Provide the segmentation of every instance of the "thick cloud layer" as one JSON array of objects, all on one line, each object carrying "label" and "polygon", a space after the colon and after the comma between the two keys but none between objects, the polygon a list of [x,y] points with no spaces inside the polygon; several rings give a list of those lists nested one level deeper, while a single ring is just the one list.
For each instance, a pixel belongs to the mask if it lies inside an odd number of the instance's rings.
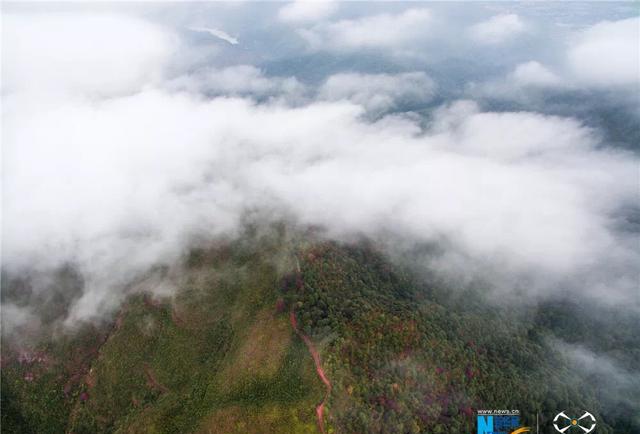
[{"label": "thick cloud layer", "polygon": [[5,39],[3,46],[3,88],[13,91],[38,93],[43,92],[68,92],[72,94],[89,95],[93,93],[105,96],[135,91],[157,79],[162,70],[163,63],[176,47],[177,41],[171,35],[152,23],[139,19],[109,14],[93,14],[59,13],[53,15],[43,14],[16,14],[3,17],[3,35]]},{"label": "thick cloud layer", "polygon": [[[3,268],[9,272],[51,269],[71,261],[85,277],[85,288],[68,321],[93,317],[116,306],[128,281],[155,264],[174,261],[194,240],[234,234],[246,212],[258,210],[305,225],[321,225],[330,236],[366,235],[378,239],[383,234],[410,244],[439,243],[445,253],[424,263],[450,276],[484,272],[501,291],[524,290],[537,297],[567,289],[637,306],[637,234],[626,229],[627,212],[637,206],[637,156],[607,147],[600,133],[577,119],[530,112],[496,112],[465,98],[442,102],[425,112],[406,112],[403,106],[432,106],[441,85],[425,71],[387,72],[334,70],[319,83],[292,76],[270,76],[256,65],[199,64],[206,46],[188,47],[189,57],[178,51],[192,43],[181,29],[125,15],[96,13],[33,14],[23,12],[4,15],[5,64],[3,130]],[[434,17],[430,11],[412,8],[310,24],[303,33],[311,48],[338,49],[411,47],[410,41],[423,37]],[[580,32],[568,60],[581,63],[601,46],[634,46],[626,39],[634,32],[606,36],[614,24],[598,25]],[[560,80],[538,62],[514,65],[512,81],[547,86]],[[336,6],[318,11],[291,4],[274,13],[295,27],[312,15],[332,17]],[[506,28],[488,32],[489,21],[478,21],[491,46],[515,31],[513,16],[500,17]],[[634,80],[621,73],[615,84]],[[513,284],[526,275],[526,289]]]},{"label": "thick cloud layer", "polygon": [[[615,22],[603,21],[581,32],[576,38],[569,50],[568,56],[570,69],[578,80],[587,84],[599,86],[640,85],[640,50],[638,50],[638,41],[640,37],[640,18],[631,18]],[[605,59],[601,58],[603,53],[607,53]]]}]

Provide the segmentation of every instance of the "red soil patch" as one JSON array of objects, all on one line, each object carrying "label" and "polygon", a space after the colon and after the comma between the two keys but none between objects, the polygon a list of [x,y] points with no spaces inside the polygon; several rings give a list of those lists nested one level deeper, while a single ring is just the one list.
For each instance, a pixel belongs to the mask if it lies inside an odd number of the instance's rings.
[{"label": "red soil patch", "polygon": [[155,376],[154,372],[148,364],[144,364],[144,371],[147,378],[147,384],[150,388],[158,390],[163,393],[167,393],[170,391],[166,387],[159,382]]},{"label": "red soil patch", "polygon": [[290,312],[290,320],[292,327],[296,333],[303,341],[307,347],[314,361],[316,371],[319,377],[324,384],[326,388],[325,396],[323,398],[316,408],[316,412],[319,428],[321,433],[325,434],[324,425],[324,420],[323,416],[325,403],[328,397],[331,392],[332,386],[323,369],[320,358],[319,353],[315,347],[315,346],[309,337],[301,332],[298,328],[297,322],[293,308]]}]

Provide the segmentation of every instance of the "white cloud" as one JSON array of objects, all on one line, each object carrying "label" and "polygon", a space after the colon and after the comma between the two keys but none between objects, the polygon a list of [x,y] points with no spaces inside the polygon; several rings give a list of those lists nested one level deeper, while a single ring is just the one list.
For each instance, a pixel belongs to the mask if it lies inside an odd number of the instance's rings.
[{"label": "white cloud", "polygon": [[568,60],[570,72],[578,81],[588,85],[607,87],[614,85],[636,85],[640,83],[640,18],[636,17],[613,22],[601,22],[581,32],[569,48],[568,55]]},{"label": "white cloud", "polygon": [[3,334],[8,335],[12,334],[15,330],[19,330],[23,327],[30,325],[35,329],[34,325],[38,324],[38,318],[30,311],[29,307],[21,307],[11,303],[2,303],[2,311],[1,322]]},{"label": "white cloud", "polygon": [[[484,156],[497,161],[514,161],[534,158],[538,156],[547,157],[555,152],[574,152],[578,150],[587,150],[596,144],[591,130],[582,127],[580,123],[572,119],[522,112],[480,113],[471,101],[462,101],[440,110],[439,120],[447,119],[447,127],[455,130],[456,148],[465,154]],[[452,117],[457,119],[452,123]]]},{"label": "white cloud", "polygon": [[485,21],[473,25],[470,29],[471,35],[474,40],[480,43],[487,44],[499,44],[510,40],[524,32],[527,27],[517,14],[500,14],[492,17]]},{"label": "white cloud", "polygon": [[282,21],[291,22],[296,22],[315,21],[331,15],[337,10],[338,6],[336,2],[331,0],[297,0],[283,6],[279,11],[278,16]]},{"label": "white cloud", "polygon": [[163,72],[162,68],[177,47],[177,41],[174,35],[158,26],[142,20],[125,16],[106,14],[53,13],[49,14],[3,14],[3,65],[8,65],[3,72],[3,91],[22,90],[55,92],[78,91],[107,95],[113,93],[126,92],[159,79]]},{"label": "white cloud", "polygon": [[543,65],[535,61],[529,61],[529,62],[518,64],[509,77],[516,85],[527,86],[533,86],[546,87],[559,85],[562,81],[560,77]]},{"label": "white cloud", "polygon": [[525,101],[544,91],[553,90],[583,89],[616,90],[626,86],[632,86],[637,94],[637,87],[640,83],[640,18],[632,18],[613,22],[601,22],[571,34],[566,48],[561,49],[558,56],[561,60],[550,66],[546,66],[536,61],[530,61],[516,65],[511,72],[498,79],[493,78],[483,83],[469,85],[472,94],[486,96]]},{"label": "white cloud", "polygon": [[531,96],[536,96],[551,89],[566,89],[570,88],[571,84],[567,82],[565,78],[560,76],[545,66],[536,61],[529,61],[515,66],[515,68],[504,76],[496,79],[494,78],[482,83],[472,83],[468,84],[467,88],[471,95],[492,98],[499,98],[524,102],[526,103]]},{"label": "white cloud", "polygon": [[[470,258],[455,270],[463,275],[472,261],[485,261],[511,277],[527,272],[546,282],[579,276],[585,290],[604,291],[625,302],[637,289],[626,264],[637,264],[638,249],[621,242],[611,223],[613,212],[637,200],[637,157],[599,149],[598,135],[575,120],[530,113],[485,113],[469,101],[442,107],[427,128],[417,120],[396,115],[372,122],[362,116],[366,109],[388,107],[414,95],[428,97],[429,78],[420,73],[394,75],[338,74],[324,84],[321,100],[294,107],[270,100],[259,104],[255,99],[234,97],[286,93],[288,80],[268,78],[252,66],[203,69],[170,81],[162,78],[173,35],[155,26],[134,20],[118,21],[132,38],[124,47],[109,25],[92,26],[90,40],[103,42],[109,49],[88,51],[84,33],[87,23],[84,15],[62,20],[70,23],[62,34],[52,36],[61,52],[39,58],[49,35],[42,32],[61,27],[60,16],[23,16],[5,28],[5,42],[21,48],[4,67],[11,80],[11,96],[3,100],[3,267],[14,271],[32,267],[45,269],[70,261],[77,265],[87,285],[77,304],[70,319],[86,318],[117,305],[130,279],[161,261],[173,262],[194,240],[208,239],[218,234],[234,234],[246,209],[267,210],[278,216],[291,216],[303,225],[321,225],[333,236],[393,234],[419,244],[442,240],[450,253]],[[419,11],[369,18],[379,25],[400,22],[410,27],[424,18]],[[372,24],[364,18],[340,36],[355,45],[374,43],[361,32]],[[31,98],[30,79],[39,83],[37,104]],[[393,30],[384,34],[396,43],[407,41]],[[95,97],[95,92],[110,90],[107,98]],[[554,285],[542,285],[541,291],[553,290]],[[54,91],[60,86],[67,88],[63,95]],[[83,66],[92,73],[74,70]],[[380,103],[375,96],[386,95]]]},{"label": "white cloud", "polygon": [[406,10],[397,14],[383,14],[368,16],[356,19],[343,20],[318,26],[311,29],[301,31],[302,35],[313,49],[328,49],[345,50],[361,48],[389,48],[402,46],[428,33],[432,22],[431,12],[424,8],[416,8]]},{"label": "white cloud", "polygon": [[190,30],[197,32],[207,33],[232,45],[237,45],[239,42],[237,38],[233,37],[224,31],[219,29],[207,27],[191,27]]},{"label": "white cloud", "polygon": [[198,94],[258,97],[283,97],[293,101],[301,99],[305,92],[305,86],[293,77],[268,77],[259,69],[251,65],[237,65],[224,68],[201,68],[188,74],[182,75],[168,82],[166,85],[169,89],[186,91]]},{"label": "white cloud", "polygon": [[114,305],[127,279],[160,260],[171,261],[194,236],[206,237],[235,230],[246,208],[285,210],[304,224],[322,225],[335,235],[389,231],[423,243],[443,236],[471,257],[493,258],[510,270],[534,269],[547,278],[557,272],[564,276],[598,260],[604,264],[616,248],[615,237],[609,232],[606,213],[635,197],[636,162],[593,150],[594,138],[575,121],[524,113],[514,114],[481,113],[472,108],[459,118],[436,122],[440,127],[421,135],[419,126],[408,120],[385,119],[372,124],[360,119],[361,109],[347,103],[315,104],[295,109],[225,98],[208,100],[150,90],[97,104],[69,100],[51,109],[36,111],[12,104],[6,106],[4,255],[6,266],[45,266],[54,260],[74,260],[86,276],[88,287],[74,314],[80,318]]},{"label": "white cloud", "polygon": [[375,74],[341,73],[330,76],[320,88],[319,93],[320,98],[332,101],[346,99],[363,106],[368,111],[374,113],[381,113],[407,103],[426,102],[432,99],[435,89],[435,84],[423,71],[397,74]]},{"label": "white cloud", "polygon": [[[594,351],[584,346],[556,339],[548,339],[548,344],[571,364],[572,370],[572,376],[585,378],[591,384],[599,390],[599,399],[605,407],[620,408],[638,408],[640,401],[637,391],[640,386],[640,375],[637,370],[626,370],[615,357],[619,354],[608,354]],[[640,422],[640,418],[632,416],[636,423]]]}]

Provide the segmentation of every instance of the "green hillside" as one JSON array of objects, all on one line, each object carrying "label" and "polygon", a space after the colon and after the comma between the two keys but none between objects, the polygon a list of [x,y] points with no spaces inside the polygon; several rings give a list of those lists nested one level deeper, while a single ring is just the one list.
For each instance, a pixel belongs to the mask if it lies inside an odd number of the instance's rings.
[{"label": "green hillside", "polygon": [[[565,357],[549,343],[555,328],[563,328],[545,310],[500,308],[483,303],[477,291],[455,292],[441,285],[425,284],[366,244],[347,246],[334,243],[291,240],[282,231],[277,235],[256,233],[234,242],[191,251],[179,267],[152,271],[179,288],[173,297],[133,293],[113,319],[100,326],[82,326],[76,331],[26,346],[4,338],[2,353],[2,433],[304,433],[320,431],[315,407],[324,400],[326,389],[317,374],[309,348],[301,338],[304,334],[320,353],[321,363],[332,387],[325,404],[323,426],[328,433],[474,433],[476,409],[520,409],[528,422],[539,412],[543,425],[560,410],[589,409],[598,419],[598,433],[635,433],[640,425],[632,409],[618,404],[612,413],[595,383],[573,372]],[[624,348],[638,348],[638,338],[622,332],[606,351],[630,354]],[[303,335],[297,335],[291,324],[293,314]]]}]

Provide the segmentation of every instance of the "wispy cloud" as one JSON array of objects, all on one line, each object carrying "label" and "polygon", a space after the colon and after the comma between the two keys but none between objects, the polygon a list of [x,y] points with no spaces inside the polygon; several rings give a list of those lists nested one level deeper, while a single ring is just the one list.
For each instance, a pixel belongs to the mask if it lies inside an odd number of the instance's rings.
[{"label": "wispy cloud", "polygon": [[407,9],[399,14],[381,14],[352,19],[346,19],[319,25],[310,29],[300,30],[301,34],[313,49],[351,50],[361,48],[384,48],[401,47],[429,31],[432,20],[431,12],[425,8]]},{"label": "wispy cloud", "polygon": [[190,30],[197,32],[206,33],[211,35],[232,45],[236,45],[240,43],[237,38],[233,37],[224,31],[219,29],[207,27],[190,27]]},{"label": "wispy cloud", "polygon": [[280,9],[278,13],[278,17],[285,22],[304,22],[313,21],[327,17],[334,13],[338,8],[338,2],[330,0],[297,0],[287,4]]},{"label": "wispy cloud", "polygon": [[470,29],[471,36],[477,42],[485,44],[497,44],[505,42],[519,35],[526,30],[526,25],[517,14],[500,14],[492,17],[485,21],[473,25]]}]

